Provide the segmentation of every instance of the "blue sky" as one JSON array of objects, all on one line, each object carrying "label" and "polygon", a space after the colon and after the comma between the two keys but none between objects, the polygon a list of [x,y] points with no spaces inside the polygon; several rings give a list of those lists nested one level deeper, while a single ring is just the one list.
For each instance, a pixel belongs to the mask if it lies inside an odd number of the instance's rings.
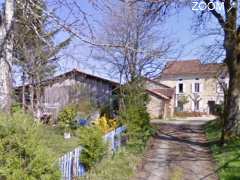
[{"label": "blue sky", "polygon": [[[190,7],[181,9],[178,13],[168,18],[165,24],[165,28],[170,39],[172,39],[175,41],[175,45],[174,49],[180,54],[178,58],[183,60],[190,59],[200,59],[204,51],[201,46],[205,44],[210,44],[213,39],[205,39],[203,38],[195,40],[196,36],[191,29],[192,24],[193,25],[195,16],[193,12]],[[60,61],[61,67],[60,72],[71,70],[73,68],[78,68],[84,71],[109,78],[115,78],[107,73],[109,67],[103,62],[94,60],[91,57],[90,49],[87,44],[83,44],[76,39],[69,48],[62,53],[66,56]],[[92,20],[100,20],[102,16],[89,5],[88,0],[82,0],[78,2],[80,3],[82,9],[86,11],[90,15]],[[59,15],[63,17],[67,16],[67,11],[62,9]],[[62,40],[65,34],[60,34],[58,40]],[[0,4],[4,1],[0,0]],[[161,28],[160,26],[156,28]],[[175,57],[175,55],[172,56]]]}]

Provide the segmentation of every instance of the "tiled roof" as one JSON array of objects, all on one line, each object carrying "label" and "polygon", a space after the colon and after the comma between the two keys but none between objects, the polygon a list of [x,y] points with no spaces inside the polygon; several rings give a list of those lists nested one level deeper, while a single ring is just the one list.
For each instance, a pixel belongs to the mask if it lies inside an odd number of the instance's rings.
[{"label": "tiled roof", "polygon": [[159,86],[159,87],[166,88],[170,88],[170,87],[155,80],[147,78],[145,78],[145,80],[155,84]]},{"label": "tiled roof", "polygon": [[207,75],[211,74],[211,75],[215,74],[216,75],[222,71],[226,71],[226,69],[224,65],[219,63],[214,63],[204,64],[199,61],[201,60],[187,60],[183,61],[172,61],[168,63],[167,64],[161,75],[161,77],[170,77],[180,75]]},{"label": "tiled roof", "polygon": [[170,100],[169,99],[173,98],[173,97],[175,94],[175,89],[173,88],[161,88],[159,89],[147,89],[147,92],[151,93],[164,99]]},{"label": "tiled roof", "polygon": [[163,88],[159,89],[152,89],[153,92],[160,93],[170,98],[172,98],[175,93],[175,88]]}]

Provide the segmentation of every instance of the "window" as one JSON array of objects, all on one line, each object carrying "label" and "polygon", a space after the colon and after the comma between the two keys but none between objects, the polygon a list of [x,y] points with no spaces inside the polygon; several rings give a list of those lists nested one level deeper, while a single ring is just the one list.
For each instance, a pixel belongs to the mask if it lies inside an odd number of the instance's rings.
[{"label": "window", "polygon": [[195,83],[194,86],[194,91],[195,93],[199,93],[200,91],[200,84],[199,83]]},{"label": "window", "polygon": [[218,83],[217,86],[217,92],[220,93],[224,93],[224,89],[225,91],[228,87],[227,83],[223,81],[223,82]]},{"label": "window", "polygon": [[178,91],[179,93],[183,93],[183,83],[179,83],[178,86]]}]

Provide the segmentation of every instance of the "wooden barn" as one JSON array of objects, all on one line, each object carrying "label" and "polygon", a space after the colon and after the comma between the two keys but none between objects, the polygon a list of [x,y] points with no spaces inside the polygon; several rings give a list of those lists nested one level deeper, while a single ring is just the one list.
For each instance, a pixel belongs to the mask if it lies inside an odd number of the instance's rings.
[{"label": "wooden barn", "polygon": [[[59,111],[65,106],[72,103],[80,103],[84,98],[89,97],[95,104],[100,105],[107,103],[112,95],[114,90],[120,85],[113,81],[83,72],[76,69],[57,76],[51,79],[41,82],[40,98],[41,106],[41,111],[45,113],[50,113],[55,117]],[[24,98],[27,106],[31,105],[30,85],[26,85],[25,88]],[[16,88],[16,96],[19,102],[23,102],[23,85]],[[36,92],[35,94],[33,99],[37,98],[36,97]]]}]

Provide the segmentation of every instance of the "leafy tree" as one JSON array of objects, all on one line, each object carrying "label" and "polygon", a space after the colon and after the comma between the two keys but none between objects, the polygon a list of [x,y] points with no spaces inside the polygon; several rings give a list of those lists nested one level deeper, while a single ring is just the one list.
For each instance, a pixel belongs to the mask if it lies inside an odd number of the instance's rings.
[{"label": "leafy tree", "polygon": [[[30,1],[26,0],[23,2],[18,2],[16,6],[16,21],[14,33],[14,47],[17,67],[18,66],[22,72],[23,94],[22,100],[24,106],[25,96],[24,98],[25,90],[25,84],[26,82],[30,83],[31,87],[30,89],[31,93],[31,106],[32,110],[39,108],[40,104],[41,82],[53,76],[56,70],[58,57],[57,56],[60,50],[67,46],[69,43],[71,38],[68,38],[57,44],[54,40],[55,36],[60,32],[60,29],[56,29],[52,28],[47,16],[43,12],[46,8],[44,1],[40,0],[35,0],[34,3]],[[29,8],[22,8],[23,4]],[[34,101],[34,96],[36,96],[36,101]]]},{"label": "leafy tree", "polygon": [[140,151],[144,148],[147,141],[152,134],[153,133],[153,129],[151,128],[149,115],[147,111],[148,96],[145,91],[144,85],[142,80],[137,80],[131,82],[123,87],[123,102],[122,109],[120,113],[121,118],[123,124],[127,125],[127,134],[129,137],[128,146],[134,150]]}]

